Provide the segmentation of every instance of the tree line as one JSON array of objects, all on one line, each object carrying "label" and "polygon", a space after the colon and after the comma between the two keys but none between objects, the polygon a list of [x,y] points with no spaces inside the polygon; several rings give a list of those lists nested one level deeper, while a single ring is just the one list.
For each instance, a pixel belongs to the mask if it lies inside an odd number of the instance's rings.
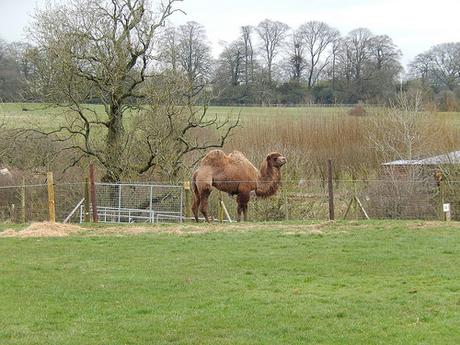
[{"label": "tree line", "polygon": [[[425,101],[441,110],[455,110],[459,108],[460,92],[460,42],[439,44],[416,56],[410,64],[402,85],[403,67],[401,63],[401,52],[388,35],[375,35],[367,28],[357,28],[344,35],[324,22],[316,21],[307,22],[296,28],[290,28],[286,23],[266,19],[254,26],[249,25],[241,27],[239,36],[234,41],[224,43],[219,58],[213,58],[211,46],[207,38],[205,27],[199,23],[191,21],[179,26],[166,25],[157,30],[153,49],[149,49],[148,56],[153,62],[149,67],[158,73],[167,71],[185,76],[192,86],[192,95],[197,95],[205,88],[214,92],[212,103],[221,105],[246,104],[257,104],[262,105],[319,103],[326,104],[343,103],[352,104],[360,102],[382,104],[393,98],[402,89],[418,88],[424,91]],[[18,42],[8,43],[0,39],[0,99],[4,101],[34,100],[28,87],[37,69],[37,42],[30,43]]]}]

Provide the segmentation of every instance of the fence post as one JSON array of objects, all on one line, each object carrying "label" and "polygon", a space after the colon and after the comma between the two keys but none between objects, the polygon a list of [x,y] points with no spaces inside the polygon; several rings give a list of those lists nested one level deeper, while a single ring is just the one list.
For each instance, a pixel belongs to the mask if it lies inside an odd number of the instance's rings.
[{"label": "fence post", "polygon": [[98,217],[96,201],[96,191],[95,186],[94,171],[94,167],[93,163],[90,163],[89,168],[89,175],[91,190],[91,200],[93,216],[93,222],[97,223],[98,221]]},{"label": "fence post", "polygon": [[186,219],[191,217],[191,190],[190,183],[189,181],[185,181],[183,184],[185,195],[185,215]]},{"label": "fence post", "polygon": [[285,211],[285,220],[288,221],[289,219],[289,209],[288,196],[287,192],[284,187],[283,190],[284,199]]},{"label": "fence post", "polygon": [[88,223],[89,222],[91,221],[90,214],[90,199],[89,182],[88,177],[85,178],[84,193],[85,200],[84,205],[84,222]]},{"label": "fence post", "polygon": [[26,189],[25,180],[24,176],[22,180],[21,195],[21,221],[22,223],[26,223]]},{"label": "fence post", "polygon": [[55,211],[55,199],[54,186],[53,173],[48,171],[47,176],[48,196],[49,221],[54,224],[56,220]]},{"label": "fence post", "polygon": [[218,210],[218,214],[219,222],[222,223],[223,223],[224,217],[224,213],[223,202],[222,193],[223,192],[219,191],[218,196],[219,201]]},{"label": "fence post", "polygon": [[327,163],[328,177],[328,190],[329,210],[329,220],[333,220],[335,219],[334,214],[334,199],[333,186],[333,182],[332,175],[333,177],[332,164],[332,160],[328,159]]}]

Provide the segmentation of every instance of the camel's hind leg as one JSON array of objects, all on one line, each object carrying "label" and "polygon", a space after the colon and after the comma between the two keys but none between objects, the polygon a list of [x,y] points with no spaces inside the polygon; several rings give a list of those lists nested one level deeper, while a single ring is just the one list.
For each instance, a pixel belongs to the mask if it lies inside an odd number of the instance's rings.
[{"label": "camel's hind leg", "polygon": [[212,189],[212,177],[211,175],[201,171],[196,171],[193,178],[194,201],[192,206],[192,210],[194,214],[196,220],[198,223],[198,210],[200,210],[207,222],[211,222],[208,215],[208,199]]},{"label": "camel's hind leg", "polygon": [[192,211],[194,215],[194,217],[197,223],[199,221],[198,216],[199,218],[199,212],[198,214],[201,199],[200,194],[196,185],[196,183],[197,182],[193,181],[193,187],[194,197],[192,207]]},{"label": "camel's hind leg", "polygon": [[210,195],[211,191],[211,187],[209,188],[203,189],[200,194],[200,210],[207,222],[210,223],[210,221],[208,213],[208,199]]}]

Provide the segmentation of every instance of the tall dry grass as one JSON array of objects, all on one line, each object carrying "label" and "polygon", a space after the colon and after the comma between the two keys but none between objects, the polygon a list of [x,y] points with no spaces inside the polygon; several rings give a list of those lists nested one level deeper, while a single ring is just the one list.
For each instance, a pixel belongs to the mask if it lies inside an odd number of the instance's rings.
[{"label": "tall dry grass", "polygon": [[[279,151],[288,158],[288,164],[284,170],[284,178],[324,179],[326,175],[326,162],[329,158],[334,160],[335,178],[367,178],[376,176],[379,172],[381,164],[386,161],[400,159],[406,154],[403,133],[414,137],[411,149],[413,156],[406,158],[424,157],[460,149],[460,131],[443,117],[433,114],[414,111],[408,123],[400,122],[406,115],[399,108],[379,109],[367,111],[367,115],[358,117],[345,114],[324,116],[288,116],[267,118],[263,116],[253,117],[251,121],[247,121],[235,133],[225,147],[226,151],[239,150],[245,153],[252,162],[259,163],[270,151]],[[409,126],[406,132],[400,130],[402,126]],[[382,144],[388,145],[382,153]],[[397,112],[401,117],[393,116]]]}]

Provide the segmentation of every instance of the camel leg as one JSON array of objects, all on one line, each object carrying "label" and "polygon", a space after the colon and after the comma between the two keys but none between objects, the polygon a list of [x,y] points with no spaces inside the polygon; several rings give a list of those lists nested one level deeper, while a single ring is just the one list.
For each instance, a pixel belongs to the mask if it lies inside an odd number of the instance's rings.
[{"label": "camel leg", "polygon": [[210,220],[208,214],[208,199],[211,192],[211,190],[207,189],[201,191],[201,195],[200,210],[207,222],[210,223]]},{"label": "camel leg", "polygon": [[243,213],[244,221],[247,221],[247,215],[248,203],[250,198],[249,193],[239,193],[237,199],[238,206],[237,207],[237,222],[241,221],[241,213]]},{"label": "camel leg", "polygon": [[193,189],[194,193],[194,197],[192,207],[192,211],[194,215],[196,222],[199,222],[198,218],[199,214],[198,212],[200,204],[200,200],[201,200],[200,194],[195,184],[194,183]]}]

